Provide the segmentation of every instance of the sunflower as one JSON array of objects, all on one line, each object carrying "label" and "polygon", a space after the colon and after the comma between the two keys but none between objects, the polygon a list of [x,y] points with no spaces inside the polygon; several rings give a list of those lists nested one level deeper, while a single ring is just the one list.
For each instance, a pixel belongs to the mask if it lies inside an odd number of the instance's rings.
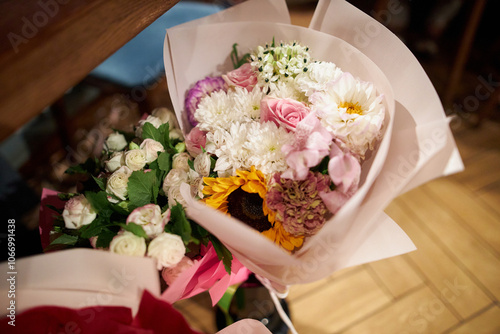
[{"label": "sunflower", "polygon": [[203,200],[207,205],[236,218],[253,228],[261,232],[265,231],[271,228],[274,221],[275,213],[268,209],[265,200],[267,189],[265,176],[261,171],[257,170],[252,166],[250,171],[236,170],[236,176],[212,178],[208,177],[203,178],[205,185],[203,192],[206,197]]},{"label": "sunflower", "polygon": [[295,237],[288,233],[282,228],[282,223],[275,221],[276,213],[268,208],[265,198],[267,193],[267,184],[265,176],[261,171],[257,170],[252,166],[250,171],[236,170],[236,176],[212,178],[207,176],[203,180],[205,184],[203,191],[205,196],[203,200],[207,205],[236,218],[244,223],[260,232],[277,244],[290,251],[302,245],[303,237]]},{"label": "sunflower", "polygon": [[302,246],[304,240],[304,236],[294,236],[286,231],[283,227],[281,222],[277,221],[276,220],[272,228],[268,230],[263,232],[262,234],[278,245],[290,252],[291,252],[296,248],[298,248]]}]

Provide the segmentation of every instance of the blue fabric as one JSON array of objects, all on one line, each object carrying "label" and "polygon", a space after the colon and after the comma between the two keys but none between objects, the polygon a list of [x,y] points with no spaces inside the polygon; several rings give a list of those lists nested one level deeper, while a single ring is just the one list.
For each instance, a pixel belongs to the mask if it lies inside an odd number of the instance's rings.
[{"label": "blue fabric", "polygon": [[164,72],[163,53],[163,47],[166,29],[199,18],[216,13],[224,8],[218,5],[186,1],[181,1],[174,6],[139,34],[102,63],[91,72],[92,75],[129,87],[144,86],[153,81]]}]

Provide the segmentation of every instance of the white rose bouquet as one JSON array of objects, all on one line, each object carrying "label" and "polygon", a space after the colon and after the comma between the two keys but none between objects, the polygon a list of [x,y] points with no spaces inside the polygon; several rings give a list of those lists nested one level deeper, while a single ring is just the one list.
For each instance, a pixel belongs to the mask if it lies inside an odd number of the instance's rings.
[{"label": "white rose bouquet", "polygon": [[[185,201],[180,192],[181,183],[190,183],[192,196],[199,196],[203,188],[203,177],[213,173],[213,158],[205,152],[194,158],[185,151],[186,146],[179,133],[173,112],[165,108],[158,108],[137,124],[134,133],[114,132],[106,139],[100,159],[90,159],[83,164],[69,168],[67,172],[84,175],[83,190],[78,194],[57,194],[62,203],[59,207],[49,206],[58,213],[53,221],[40,220],[43,245],[47,250],[74,247],[88,247],[117,254],[136,257],[147,257],[153,259],[159,272],[168,286],[168,300],[172,302],[212,288],[213,301],[217,302],[229,285],[245,280],[249,273],[218,239],[185,215]],[[188,287],[180,286],[176,279],[182,272],[190,278],[180,281],[186,285],[190,280],[196,281]],[[42,204],[47,202],[44,196]]]}]

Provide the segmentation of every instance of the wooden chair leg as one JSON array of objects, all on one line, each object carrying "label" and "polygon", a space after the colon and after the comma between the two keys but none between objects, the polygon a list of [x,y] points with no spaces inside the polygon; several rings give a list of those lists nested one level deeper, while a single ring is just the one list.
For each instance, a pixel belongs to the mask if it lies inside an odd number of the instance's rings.
[{"label": "wooden chair leg", "polygon": [[454,63],[444,96],[443,103],[446,107],[451,105],[455,96],[457,86],[462,76],[465,65],[468,59],[472,44],[487,0],[476,0],[473,7],[467,23],[466,28],[459,47]]}]

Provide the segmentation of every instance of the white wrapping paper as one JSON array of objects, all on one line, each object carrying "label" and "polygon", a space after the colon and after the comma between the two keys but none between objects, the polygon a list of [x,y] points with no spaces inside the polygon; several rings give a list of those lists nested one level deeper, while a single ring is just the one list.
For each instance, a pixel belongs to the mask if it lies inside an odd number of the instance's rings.
[{"label": "white wrapping paper", "polygon": [[73,308],[81,308],[99,305],[104,306],[122,306],[131,308],[135,315],[144,290],[148,290],[152,295],[159,296],[160,292],[160,284],[159,277],[154,260],[150,258],[131,257],[98,250],[79,248],[42,254],[20,259],[15,262],[15,267],[11,268],[8,262],[0,262],[0,269],[4,276],[15,278],[15,292],[11,299],[6,298],[10,289],[10,282],[5,278],[0,281],[0,292],[4,298],[0,299],[0,314],[5,314],[11,300],[15,300],[17,314],[36,306],[59,306]]},{"label": "white wrapping paper", "polygon": [[[387,115],[384,127],[385,135],[375,152],[363,165],[362,184],[358,191],[334,217],[326,223],[319,233],[305,241],[304,246],[293,255],[287,253],[258,233],[240,222],[191,199],[187,211],[189,216],[218,237],[247,268],[277,285],[287,285],[312,282],[321,279],[342,268],[402,254],[416,249],[410,239],[383,211],[390,201],[402,192],[433,178],[458,171],[462,166],[442,107],[433,86],[412,54],[393,34],[378,23],[344,1],[319,1],[311,27],[307,29],[286,24],[288,15],[285,10],[278,15],[265,15],[270,11],[283,7],[285,1],[267,0],[250,0],[245,3],[197,22],[167,30],[164,52],[166,74],[173,105],[185,133],[190,129],[185,119],[183,102],[187,91],[194,83],[208,75],[219,75],[232,69],[229,59],[232,44],[237,42],[241,53],[267,42],[296,40],[310,47],[312,58],[334,62],[342,69],[365,81],[371,81],[384,96]],[[357,26],[375,25],[379,28],[374,40],[359,50],[352,45]],[[189,192],[186,186],[183,193],[188,197]]]}]

